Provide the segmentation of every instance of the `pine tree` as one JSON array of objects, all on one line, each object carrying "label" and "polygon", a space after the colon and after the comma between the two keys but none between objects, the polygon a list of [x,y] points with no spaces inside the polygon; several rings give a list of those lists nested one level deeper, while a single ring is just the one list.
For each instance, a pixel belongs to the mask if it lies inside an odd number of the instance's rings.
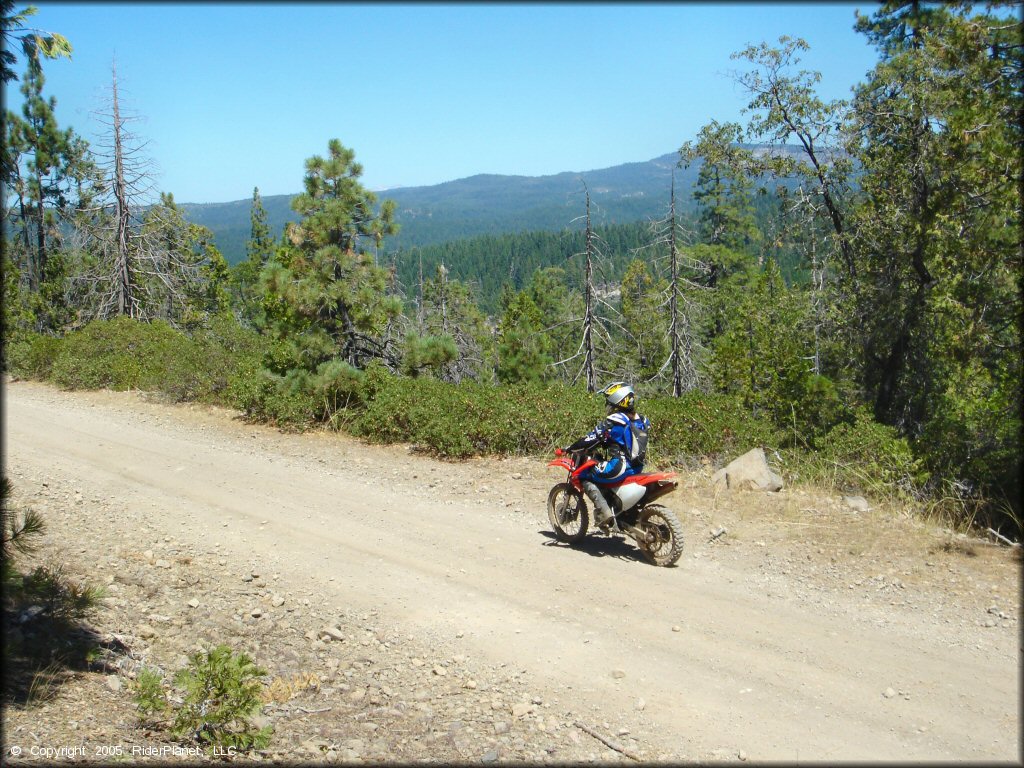
[{"label": "pine tree", "polygon": [[539,309],[526,292],[509,293],[505,297],[503,314],[498,329],[498,355],[496,373],[499,383],[514,384],[520,382],[538,382],[547,380],[551,377],[549,342],[544,330],[544,320]]},{"label": "pine tree", "polygon": [[651,236],[648,243],[635,251],[651,251],[651,264],[659,265],[663,287],[659,302],[651,311],[666,319],[664,332],[667,355],[649,380],[661,377],[667,370],[671,381],[669,390],[673,398],[698,388],[701,382],[700,363],[699,358],[703,353],[698,329],[703,312],[701,292],[712,286],[702,285],[701,278],[707,273],[713,273],[717,265],[710,263],[706,264],[684,253],[685,241],[692,240],[692,233],[687,233],[677,212],[674,172],[673,174],[667,216],[650,222]]},{"label": "pine tree", "polygon": [[306,161],[305,191],[292,200],[292,208],[303,217],[297,224],[290,224],[286,233],[287,242],[263,270],[260,283],[272,301],[268,318],[270,334],[281,342],[279,355],[267,364],[283,386],[319,396],[325,407],[322,416],[329,418],[370,360],[380,360],[394,370],[400,366],[400,354],[391,330],[401,313],[401,300],[388,292],[389,272],[376,264],[376,254],[385,236],[396,232],[393,202],[387,201],[376,211],[376,197],[358,182],[363,169],[354,160],[354,152],[332,138],[326,157],[315,156]]},{"label": "pine tree", "polygon": [[227,261],[213,242],[212,233],[210,237],[202,242],[203,258],[201,262],[199,279],[200,291],[194,304],[204,322],[212,317],[223,314],[229,311],[231,300],[230,293],[231,271]]},{"label": "pine tree", "polygon": [[256,326],[263,321],[262,304],[262,297],[259,290],[259,276],[274,254],[275,246],[267,220],[267,214],[262,202],[258,187],[254,187],[250,218],[250,236],[246,244],[247,259],[235,265],[231,272],[231,278],[233,302],[243,323],[249,326]]},{"label": "pine tree", "polygon": [[267,214],[262,202],[258,187],[254,187],[250,219],[251,223],[250,230],[250,237],[246,245],[247,260],[261,269],[273,254],[274,246],[269,226],[267,222]]},{"label": "pine tree", "polygon": [[[850,228],[852,159],[845,144],[844,121],[849,113],[849,104],[843,100],[823,101],[816,93],[821,74],[798,68],[803,53],[810,49],[804,40],[782,36],[776,48],[766,43],[751,45],[731,57],[751,64],[751,69],[736,76],[737,83],[751,96],[746,110],[751,116],[743,132],[748,141],[768,142],[769,148],[755,153],[744,150],[733,154],[729,162],[738,164],[751,179],[777,181],[775,197],[763,196],[759,202],[770,207],[781,205],[783,232],[774,226],[770,215],[764,219],[773,229],[759,253],[759,264],[765,269],[773,262],[777,264],[796,243],[784,243],[785,230],[811,240],[809,269],[815,281],[814,299],[816,310],[812,326],[817,331],[804,338],[808,348],[802,354],[817,372],[831,376],[851,376],[849,349],[837,340],[838,327],[822,323],[821,303],[836,305],[851,302],[862,287],[856,276],[857,268]],[[719,310],[716,320],[720,331],[723,315]]]},{"label": "pine tree", "polygon": [[[578,328],[579,318],[583,316],[583,299],[578,293],[569,289],[567,271],[562,267],[545,267],[534,271],[524,290],[536,306],[542,321],[547,347],[554,361],[564,361],[571,358],[579,349],[580,343]],[[564,382],[571,382],[570,369],[565,365],[555,363],[555,372]]]},{"label": "pine tree", "polygon": [[25,98],[21,116],[8,112],[4,127],[3,181],[11,206],[4,205],[4,221],[7,250],[12,266],[22,278],[13,300],[25,310],[18,312],[18,326],[37,331],[57,331],[71,321],[73,308],[69,304],[69,265],[63,227],[87,197],[84,188],[94,171],[87,152],[87,145],[72,129],[60,130],[54,114],[56,99],[43,96],[45,82],[39,48],[30,46],[27,70],[20,89]]},{"label": "pine tree", "polygon": [[574,360],[581,360],[579,367],[569,380],[573,385],[582,378],[589,392],[596,392],[598,373],[607,374],[610,370],[598,367],[598,354],[607,352],[613,345],[612,333],[608,328],[616,324],[618,313],[605,294],[612,292],[607,278],[601,287],[595,279],[595,272],[602,272],[606,260],[604,239],[593,225],[591,213],[591,196],[584,182],[585,203],[584,228],[582,235],[582,251],[571,255],[570,259],[578,257],[582,264],[582,314],[575,319],[579,324],[579,345],[575,354],[555,362],[555,366],[565,366],[566,376],[573,371],[567,365]]},{"label": "pine tree", "polygon": [[805,193],[802,197],[818,215],[826,218],[831,227],[830,250],[839,256],[846,271],[853,272],[853,256],[848,235],[846,218],[852,162],[843,145],[842,123],[849,106],[844,100],[822,101],[815,90],[821,78],[820,73],[796,68],[801,60],[801,54],[810,49],[805,40],[781,36],[777,48],[764,43],[749,46],[730,58],[748,61],[753,68],[736,76],[737,83],[752,97],[745,110],[752,115],[743,133],[749,140],[769,143],[771,148],[756,155],[749,152],[734,152],[726,159],[740,164],[750,178],[772,177],[799,186]]},{"label": "pine tree", "polygon": [[69,41],[61,34],[41,30],[26,26],[27,19],[37,13],[37,8],[30,6],[15,12],[14,7],[14,0],[0,0],[0,33],[2,37],[0,48],[0,83],[5,84],[17,79],[14,67],[16,60],[15,50],[20,48],[27,58],[42,56],[46,58],[70,57],[73,49]]},{"label": "pine tree", "polygon": [[624,326],[629,334],[629,355],[635,367],[631,370],[623,368],[625,378],[636,382],[653,380],[661,371],[663,364],[670,356],[669,320],[662,307],[663,297],[668,289],[667,282],[654,278],[646,262],[640,259],[634,259],[627,268],[621,284],[621,311]]},{"label": "pine tree", "polygon": [[696,143],[688,142],[680,149],[680,164],[685,167],[700,159],[701,163],[693,195],[699,210],[699,240],[710,245],[721,245],[734,250],[751,250],[759,239],[752,203],[752,181],[745,171],[752,158],[751,152],[739,146],[742,136],[742,127],[735,123],[720,123],[713,121],[701,129]]},{"label": "pine tree", "polygon": [[763,270],[737,275],[721,289],[730,295],[723,330],[713,341],[712,379],[718,391],[740,395],[755,414],[770,417],[780,426],[795,427],[803,438],[807,439],[833,425],[837,417],[838,404],[831,396],[828,402],[819,402],[824,392],[816,384],[811,365],[805,354],[810,329],[809,310],[804,293],[787,287],[775,262],[769,260]]},{"label": "pine tree", "polygon": [[157,316],[167,299],[154,293],[160,284],[166,256],[150,235],[160,231],[156,226],[143,227],[143,213],[152,202],[153,178],[149,161],[144,152],[144,143],[128,126],[139,118],[122,110],[116,65],[112,65],[110,98],[105,108],[97,113],[103,135],[96,141],[93,155],[100,174],[90,205],[79,211],[75,221],[76,235],[87,258],[79,283],[83,298],[82,319],[105,319],[116,316],[145,319]]},{"label": "pine tree", "polygon": [[23,185],[18,189],[20,200],[19,234],[29,255],[27,269],[30,291],[38,291],[45,273],[47,259],[51,251],[59,247],[60,234],[55,213],[67,206],[64,171],[72,137],[71,131],[60,131],[54,113],[56,102],[54,97],[44,98],[42,94],[45,81],[39,56],[34,54],[30,59],[21,90],[24,97],[21,120],[11,123],[11,144],[25,156],[26,171]]}]

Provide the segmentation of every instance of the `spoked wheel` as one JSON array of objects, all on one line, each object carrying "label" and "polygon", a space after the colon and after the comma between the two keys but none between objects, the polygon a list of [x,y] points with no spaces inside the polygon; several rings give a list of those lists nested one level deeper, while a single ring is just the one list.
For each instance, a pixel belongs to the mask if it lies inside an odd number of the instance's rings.
[{"label": "spoked wheel", "polygon": [[556,535],[559,540],[571,544],[578,542],[586,535],[589,523],[588,512],[581,492],[569,483],[559,483],[551,489],[547,503],[547,509],[549,520]]},{"label": "spoked wheel", "polygon": [[682,554],[684,541],[682,526],[675,514],[661,505],[652,504],[647,506],[640,514],[637,527],[647,535],[647,542],[640,542],[640,548],[645,557],[655,566],[668,566],[674,564]]}]

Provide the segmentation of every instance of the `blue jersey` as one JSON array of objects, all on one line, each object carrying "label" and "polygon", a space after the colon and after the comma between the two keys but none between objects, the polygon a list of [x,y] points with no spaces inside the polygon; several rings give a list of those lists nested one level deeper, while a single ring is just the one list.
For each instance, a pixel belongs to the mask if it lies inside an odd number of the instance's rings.
[{"label": "blue jersey", "polygon": [[650,428],[650,422],[646,417],[638,414],[632,419],[624,413],[617,412],[611,414],[589,433],[571,446],[570,450],[588,449],[600,445],[606,446],[616,457],[621,457],[633,472],[642,471],[647,445],[647,434]]}]

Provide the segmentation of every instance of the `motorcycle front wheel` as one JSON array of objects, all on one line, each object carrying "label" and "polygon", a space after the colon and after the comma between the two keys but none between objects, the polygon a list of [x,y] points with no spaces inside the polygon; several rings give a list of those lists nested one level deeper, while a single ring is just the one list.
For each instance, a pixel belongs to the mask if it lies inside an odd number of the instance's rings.
[{"label": "motorcycle front wheel", "polygon": [[640,548],[645,557],[654,565],[663,567],[672,565],[679,559],[683,550],[683,534],[682,525],[674,513],[661,505],[651,504],[644,508],[639,516],[637,527],[646,535],[647,541],[640,542]]},{"label": "motorcycle front wheel", "polygon": [[547,509],[549,520],[556,536],[560,541],[573,544],[581,540],[587,533],[589,522],[588,512],[581,492],[569,483],[559,483],[552,488],[549,494],[547,502]]}]

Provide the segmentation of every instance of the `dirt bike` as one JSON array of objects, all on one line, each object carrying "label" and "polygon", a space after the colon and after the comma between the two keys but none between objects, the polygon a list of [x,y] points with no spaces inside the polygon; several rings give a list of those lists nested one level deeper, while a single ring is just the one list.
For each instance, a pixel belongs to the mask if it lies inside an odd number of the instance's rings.
[{"label": "dirt bike", "polygon": [[[677,475],[673,473],[632,474],[616,484],[599,485],[615,516],[619,531],[634,540],[646,559],[656,566],[670,566],[678,560],[683,550],[683,533],[681,523],[675,514],[663,506],[652,502],[678,487]],[[581,473],[598,463],[596,458],[583,454],[571,454],[556,448],[556,458],[547,465],[565,469],[568,473],[567,481],[556,484],[549,493],[547,503],[548,516],[557,538],[571,545],[580,542],[588,532],[590,518],[580,480]],[[614,531],[609,522],[599,527],[607,534]]]}]

